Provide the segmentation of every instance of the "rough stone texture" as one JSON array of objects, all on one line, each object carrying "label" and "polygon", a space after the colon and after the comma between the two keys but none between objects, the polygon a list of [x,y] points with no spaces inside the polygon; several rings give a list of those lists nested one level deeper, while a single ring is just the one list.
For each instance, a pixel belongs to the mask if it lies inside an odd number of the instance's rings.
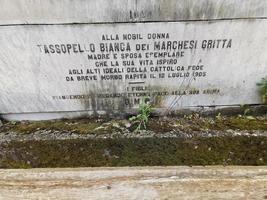
[{"label": "rough stone texture", "polygon": [[244,1],[238,0],[185,0],[148,0],[144,1],[138,0],[81,0],[24,0],[1,0],[0,17],[0,24],[34,24],[69,23],[92,23],[115,22],[155,21],[161,21],[198,20],[216,19],[235,18],[261,18],[267,16],[267,2],[263,0],[248,0]]},{"label": "rough stone texture", "polygon": [[22,170],[0,170],[0,198],[5,200],[24,199],[45,199],[66,200],[99,199],[111,200],[115,199],[140,200],[149,200],[166,199],[170,200],[183,199],[203,199],[207,200],[218,199],[233,199],[237,200],[250,199],[266,199],[267,191],[267,167],[224,167],[218,166],[216,167],[165,167],[121,168],[95,168],[61,169],[44,169]]}]

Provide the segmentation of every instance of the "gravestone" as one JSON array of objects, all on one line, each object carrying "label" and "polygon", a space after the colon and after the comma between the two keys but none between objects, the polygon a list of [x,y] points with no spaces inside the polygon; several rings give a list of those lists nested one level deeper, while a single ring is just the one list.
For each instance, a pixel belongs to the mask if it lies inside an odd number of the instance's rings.
[{"label": "gravestone", "polygon": [[200,108],[204,109],[237,106],[245,104],[261,104],[261,99],[258,93],[256,83],[267,75],[267,46],[267,38],[265,32],[267,28],[267,3],[262,0],[241,2],[241,1],[192,1],[146,1],[116,0],[86,1],[56,0],[50,1],[2,0],[0,11],[0,47],[0,76],[1,88],[0,111],[3,117],[10,119],[48,119],[99,114],[122,114],[135,110],[145,97],[149,97],[155,109],[162,114],[183,109],[194,110]]}]

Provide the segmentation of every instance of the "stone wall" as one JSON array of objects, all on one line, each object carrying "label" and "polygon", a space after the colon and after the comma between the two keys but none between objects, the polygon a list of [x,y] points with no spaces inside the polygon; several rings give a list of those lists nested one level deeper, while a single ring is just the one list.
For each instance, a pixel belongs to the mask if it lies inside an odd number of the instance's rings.
[{"label": "stone wall", "polygon": [[134,111],[145,97],[149,97],[156,111],[165,114],[183,109],[194,110],[238,106],[246,104],[255,105],[261,104],[261,100],[256,84],[267,75],[266,58],[267,49],[265,45],[267,41],[265,34],[267,27],[267,22],[265,18],[267,11],[267,3],[262,0],[249,0],[245,2],[225,0],[212,1],[204,0],[177,1],[173,0],[165,1],[101,0],[97,1],[69,0],[30,1],[24,0],[1,0],[0,17],[0,28],[1,32],[0,41],[0,82],[2,86],[0,90],[0,111],[3,117],[10,119],[31,119],[35,120],[105,114],[121,114]]}]

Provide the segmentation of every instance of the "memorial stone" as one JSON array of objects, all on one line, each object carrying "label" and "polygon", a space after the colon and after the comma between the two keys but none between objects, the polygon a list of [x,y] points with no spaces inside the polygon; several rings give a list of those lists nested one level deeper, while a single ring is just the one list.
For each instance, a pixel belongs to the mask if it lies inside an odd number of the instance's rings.
[{"label": "memorial stone", "polygon": [[261,98],[258,93],[256,83],[267,75],[267,39],[266,35],[267,25],[267,4],[264,0],[232,1],[210,1],[206,0],[196,1],[190,0],[187,4],[183,1],[114,1],[103,0],[99,1],[70,1],[54,0],[50,1],[2,0],[0,11],[0,84],[0,111],[3,117],[9,119],[47,119],[105,114],[127,113],[135,110],[144,98],[149,97],[154,109],[162,114],[186,109],[191,110],[238,106],[246,104],[261,104]]}]

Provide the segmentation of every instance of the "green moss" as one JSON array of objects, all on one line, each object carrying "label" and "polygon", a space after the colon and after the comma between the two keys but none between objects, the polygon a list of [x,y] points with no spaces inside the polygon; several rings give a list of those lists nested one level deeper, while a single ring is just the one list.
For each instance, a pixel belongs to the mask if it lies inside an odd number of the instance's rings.
[{"label": "green moss", "polygon": [[1,166],[1,168],[7,168],[5,169],[10,168],[23,169],[27,169],[32,168],[30,164],[28,164],[23,161],[17,160],[17,161],[10,159],[4,159],[6,160],[2,160],[0,164]]},{"label": "green moss", "polygon": [[69,120],[65,119],[67,120],[57,120],[29,122],[18,122],[14,124],[10,122],[4,125],[6,126],[1,130],[2,132],[7,130],[25,134],[34,132],[38,130],[42,130],[63,131],[67,131],[76,132],[82,134],[88,134],[92,133],[95,128],[99,127],[102,123],[92,119],[83,119]]},{"label": "green moss", "polygon": [[[267,117],[227,117],[207,118],[203,118],[197,115],[191,115],[184,118],[169,118],[165,119],[161,118],[150,118],[148,124],[148,129],[157,133],[165,133],[174,130],[187,132],[194,131],[219,130],[223,131],[228,129],[239,130],[267,130]],[[125,120],[113,120],[107,121],[92,119],[81,119],[69,120],[64,120],[41,121],[37,122],[21,122],[13,123],[9,122],[5,123],[3,127],[0,128],[0,131],[3,132],[11,131],[19,133],[26,134],[34,132],[38,130],[65,131],[73,132],[81,134],[108,134],[114,132],[120,132],[126,129],[125,124],[130,123],[129,121]],[[129,129],[130,131],[133,129]]]},{"label": "green moss", "polygon": [[[267,137],[241,137],[223,137],[201,138],[186,139],[170,138],[143,138],[127,139],[119,138],[115,139],[67,140],[31,141],[13,141],[6,144],[0,143],[1,152],[0,159],[0,168],[7,168],[53,167],[87,167],[110,166],[144,166],[167,165],[267,165]],[[198,115],[193,115],[182,118],[151,118],[148,125],[148,129],[158,133],[165,133],[174,130],[185,131],[183,132],[210,130],[220,130],[222,131],[230,129],[237,130],[267,130],[267,117],[228,117],[218,116],[214,118],[203,118]],[[16,123],[6,122],[0,132],[13,131],[25,134],[37,131],[37,130],[68,131],[84,134],[106,134],[125,130],[120,127],[124,127],[129,122],[126,120],[114,120],[108,121],[89,119],[78,119],[74,120],[63,120],[32,122],[20,122]]]},{"label": "green moss", "polygon": [[267,120],[265,119],[252,119],[244,117],[230,117],[232,118],[218,119],[214,122],[216,123],[211,125],[209,124],[208,128],[213,129],[223,130],[228,129],[232,129],[237,130],[235,129],[242,130],[267,130]]},{"label": "green moss", "polygon": [[0,158],[0,168],[17,168],[40,167],[88,167],[111,166],[146,166],[169,165],[267,165],[267,137],[215,137],[213,138],[179,139],[169,138],[162,139],[156,138],[134,139],[106,139],[84,140],[74,140],[42,141],[13,142],[1,147],[2,151],[7,153]]},{"label": "green moss", "polygon": [[205,118],[197,117],[199,118],[187,119],[182,119],[176,120],[176,125],[178,125],[182,130],[186,131],[191,130],[195,131],[212,130],[220,130],[222,131],[230,129],[237,130],[267,130],[267,119],[263,117],[254,118],[252,117],[227,117],[209,118]]}]

